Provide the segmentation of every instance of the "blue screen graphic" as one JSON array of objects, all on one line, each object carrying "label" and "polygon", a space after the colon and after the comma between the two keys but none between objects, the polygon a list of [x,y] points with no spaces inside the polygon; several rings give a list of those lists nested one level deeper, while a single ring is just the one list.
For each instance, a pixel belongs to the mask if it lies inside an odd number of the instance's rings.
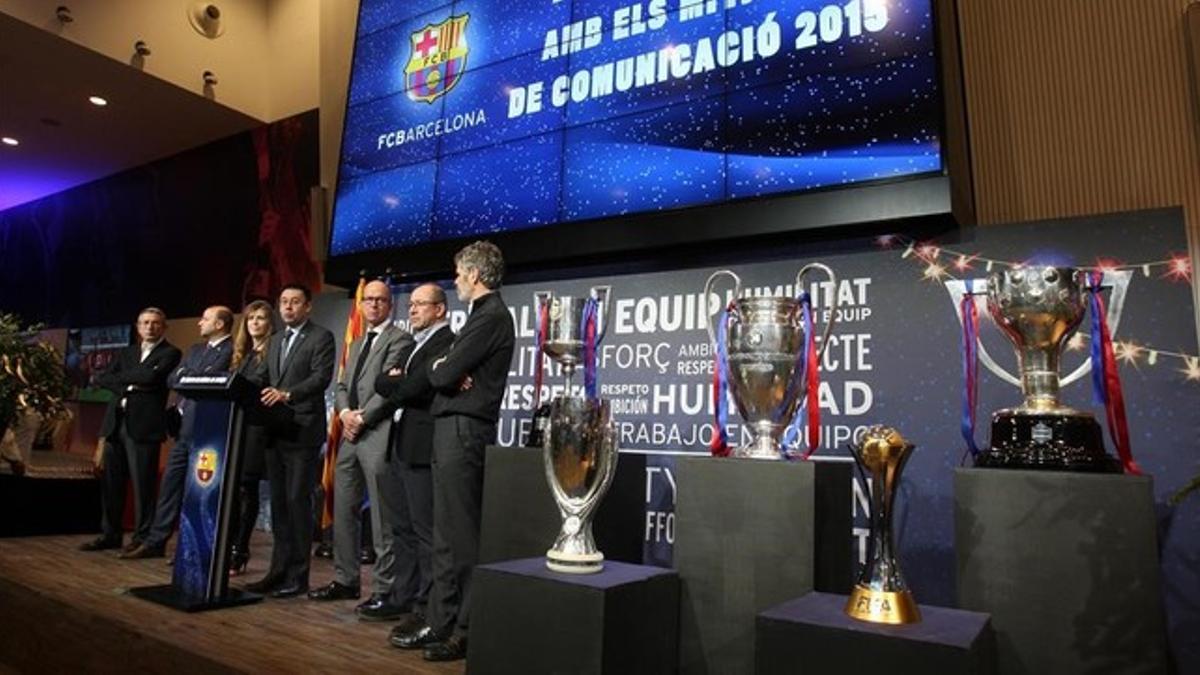
[{"label": "blue screen graphic", "polygon": [[931,0],[642,0],[363,0],[360,7],[330,250],[334,256],[462,237],[817,189],[940,171],[942,117]]}]

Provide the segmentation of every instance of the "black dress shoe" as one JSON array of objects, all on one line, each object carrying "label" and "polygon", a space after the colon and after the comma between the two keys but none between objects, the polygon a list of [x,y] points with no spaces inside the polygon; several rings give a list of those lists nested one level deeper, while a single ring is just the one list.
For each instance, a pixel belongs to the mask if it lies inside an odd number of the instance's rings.
[{"label": "black dress shoe", "polygon": [[289,583],[279,587],[270,593],[270,597],[276,599],[281,599],[294,597],[307,593],[309,586],[305,583]]},{"label": "black dress shoe", "polygon": [[444,641],[436,642],[425,647],[423,653],[424,660],[433,662],[452,661],[466,658],[467,652],[467,641],[465,636],[453,635]]},{"label": "black dress shoe", "polygon": [[414,612],[406,614],[399,618],[398,624],[392,628],[390,635],[398,635],[414,631],[418,629],[425,624],[425,617],[419,613]]},{"label": "black dress shoe", "polygon": [[389,642],[394,646],[401,649],[417,649],[442,641],[433,629],[427,625],[423,624],[415,629],[407,632],[389,634]]},{"label": "black dress shoe", "polygon": [[118,558],[125,559],[135,559],[158,558],[166,557],[164,549],[160,547],[148,546],[143,543],[131,550],[123,551],[118,555]]},{"label": "black dress shoe", "polygon": [[132,541],[121,548],[121,553],[129,553],[135,550],[141,546],[143,542],[137,541]]},{"label": "black dress shoe", "polygon": [[80,545],[79,550],[84,551],[96,551],[112,549],[117,549],[122,547],[122,543],[120,538],[109,538],[101,536],[93,540]]},{"label": "black dress shoe", "polygon": [[361,596],[359,588],[342,584],[335,580],[326,585],[316,589],[308,593],[308,598],[317,601],[327,601],[357,599]]},{"label": "black dress shoe", "polygon": [[283,585],[284,580],[282,576],[273,576],[269,575],[257,581],[245,584],[243,588],[247,591],[254,593],[265,593],[273,591]]},{"label": "black dress shoe", "polygon": [[332,559],[334,554],[333,549],[331,544],[324,542],[320,542],[313,551],[313,557]]},{"label": "black dress shoe", "polygon": [[360,619],[364,621],[392,621],[400,618],[409,613],[407,608],[388,602],[388,596],[381,594],[373,594],[369,599],[356,606],[355,610]]}]

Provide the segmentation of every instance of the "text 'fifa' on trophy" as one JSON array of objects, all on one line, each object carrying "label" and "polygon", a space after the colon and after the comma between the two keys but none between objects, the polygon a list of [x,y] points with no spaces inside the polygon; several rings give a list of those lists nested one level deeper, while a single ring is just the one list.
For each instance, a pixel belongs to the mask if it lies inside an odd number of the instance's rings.
[{"label": "text 'fifa' on trophy", "polygon": [[[1111,359],[1111,334],[1116,332],[1131,274],[1127,271],[1090,272],[1074,267],[1032,265],[1003,270],[982,279],[956,280],[945,283],[963,327],[964,385],[963,436],[974,454],[976,450],[973,437],[976,378],[974,371],[976,359],[1003,381],[1021,388],[1025,399],[1019,406],[995,411],[991,418],[991,446],[976,454],[975,466],[1103,472],[1121,472],[1121,463],[1106,453],[1101,428],[1092,414],[1068,407],[1060,401],[1060,389],[1098,368],[1097,373],[1106,370],[1102,356],[1107,348]],[[1014,376],[999,365],[986,350],[978,334],[979,303],[986,302],[986,312],[1015,347],[1020,377]],[[1092,309],[1091,360],[1086,360],[1066,377],[1060,377],[1060,362],[1066,344],[1086,317],[1090,300]],[[1096,385],[1099,398],[1106,399],[1110,380],[1120,384],[1113,362],[1107,377],[1101,374]],[[1113,300],[1105,313],[1099,294],[1111,286]],[[1127,445],[1117,444],[1123,460],[1128,453]],[[1123,401],[1118,415],[1124,423]]]},{"label": "text 'fifa' on trophy", "polygon": [[[820,347],[815,344],[814,314],[810,295],[804,288],[810,271],[821,270],[828,278],[828,282],[836,287],[836,277],[830,268],[820,263],[812,263],[800,268],[795,280],[795,297],[742,297],[742,280],[730,270],[715,271],[705,283],[704,298],[711,298],[716,279],[726,275],[734,281],[733,299],[714,317],[709,318],[708,328],[716,359],[714,398],[717,420],[712,449],[713,454],[756,459],[782,459],[785,455],[785,431],[789,425],[799,429],[798,412],[807,407],[808,455],[816,449],[819,439],[819,413],[816,401],[818,385],[818,364],[833,326],[837,307],[829,308]],[[730,394],[752,434],[751,442],[729,451],[725,427],[727,420],[726,388]]]},{"label": "text 'fifa' on trophy", "polygon": [[[592,532],[592,518],[612,480],[618,459],[617,429],[612,419],[610,404],[597,395],[597,348],[606,331],[610,309],[610,287],[592,287],[589,297],[581,298],[537,292],[534,297],[537,320],[536,348],[561,366],[566,380],[564,394],[552,399],[543,438],[543,454],[546,477],[562,518],[562,527],[553,545],[547,552],[547,567],[555,571],[569,573],[594,573],[602,570],[604,557],[595,544]],[[572,394],[572,376],[579,365],[584,367],[584,396]],[[535,410],[540,399],[542,368],[540,359],[535,374]]]},{"label": "text 'fifa' on trophy", "polygon": [[871,477],[870,528],[866,562],[845,606],[845,613],[856,619],[875,623],[906,624],[921,621],[918,607],[900,570],[893,539],[893,519],[895,499],[902,471],[915,447],[905,441],[895,429],[883,426],[872,426],[866,431],[860,444],[849,448],[863,473]]}]

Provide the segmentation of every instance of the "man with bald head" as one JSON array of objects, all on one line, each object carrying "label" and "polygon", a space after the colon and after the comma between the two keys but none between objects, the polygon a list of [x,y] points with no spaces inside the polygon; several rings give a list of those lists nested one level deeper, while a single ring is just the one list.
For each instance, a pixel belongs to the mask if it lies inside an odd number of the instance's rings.
[{"label": "man with bald head", "polygon": [[384,404],[384,398],[376,394],[374,384],[376,377],[399,364],[401,354],[412,342],[411,336],[391,323],[391,289],[385,282],[376,280],[366,283],[359,308],[367,331],[351,344],[346,365],[339,375],[335,389],[335,413],[341,419],[343,434],[336,461],[334,479],[334,520],[333,524],[335,577],[330,583],[309,593],[309,599],[320,601],[355,599],[360,595],[361,508],[365,489],[370,502],[372,544],[376,554],[371,583],[373,596],[387,591],[392,583],[393,557],[391,523],[386,509],[381,507],[380,482],[387,470],[387,450],[392,421],[390,417],[377,417],[374,412]]},{"label": "man with bald head", "polygon": [[[178,396],[177,406],[181,419],[176,441],[169,454],[161,479],[153,522],[148,534],[137,547],[122,553],[118,557],[129,559],[162,557],[179,515],[192,445],[196,403],[182,396]],[[235,317],[228,307],[216,305],[206,308],[198,322],[200,341],[193,345],[178,367],[168,376],[168,385],[173,389],[178,386],[180,378],[185,376],[228,371],[232,353],[232,341],[230,337]]]},{"label": "man with bald head", "polygon": [[387,477],[383,482],[383,504],[393,520],[395,563],[394,583],[386,596],[373,599],[358,608],[358,616],[365,621],[401,621],[396,632],[403,632],[421,624],[432,580],[433,492],[431,464],[433,449],[433,418],[430,411],[435,392],[429,380],[428,365],[446,353],[454,337],[447,320],[446,293],[437,284],[426,284],[413,289],[408,302],[408,316],[415,343],[401,355],[401,365],[376,379],[376,391],[388,399],[374,414],[377,418],[394,417],[393,439]]}]

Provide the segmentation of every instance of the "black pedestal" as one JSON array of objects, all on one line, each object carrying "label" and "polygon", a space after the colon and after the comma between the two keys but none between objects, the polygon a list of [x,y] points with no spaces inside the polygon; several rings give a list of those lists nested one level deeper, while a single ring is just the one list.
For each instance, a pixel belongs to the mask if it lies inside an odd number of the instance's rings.
[{"label": "black pedestal", "polygon": [[1167,648],[1161,592],[1151,478],[1130,476],[986,469],[957,469],[955,475],[955,540],[959,607],[990,613],[997,636],[999,673],[1008,674],[1106,672],[1137,673],[1167,673]]},{"label": "black pedestal", "polygon": [[549,673],[595,674],[671,673],[675,670],[678,641],[679,578],[673,570],[607,561],[601,573],[586,575],[559,574],[546,569],[543,556],[478,566],[473,575],[471,622],[467,668],[471,675]]},{"label": "black pedestal", "polygon": [[[676,464],[677,490],[674,561],[683,583],[680,632],[680,669],[686,673],[736,674],[753,672],[755,618],[758,613],[785,600],[804,595],[813,589],[817,556],[813,550],[817,532],[831,541],[821,547],[844,560],[844,573],[831,570],[827,573],[849,585],[850,563],[850,464],[681,457]],[[816,522],[830,519],[818,527]]]},{"label": "black pedestal", "polygon": [[[485,563],[546,555],[560,531],[562,520],[546,479],[541,449],[491,446],[486,452],[480,550],[480,561]],[[594,517],[593,532],[597,546],[606,559],[641,564],[643,557],[643,532],[645,515],[645,455],[620,453],[613,480]]]},{"label": "black pedestal", "polygon": [[819,593],[811,593],[761,612],[757,619],[756,648],[756,673],[763,675],[794,673],[840,675],[846,673],[885,673],[889,675],[965,674],[988,675],[995,672],[995,638],[986,614],[929,606],[920,606],[922,621],[915,624],[896,626],[862,622],[849,617],[843,612],[848,596]]}]

